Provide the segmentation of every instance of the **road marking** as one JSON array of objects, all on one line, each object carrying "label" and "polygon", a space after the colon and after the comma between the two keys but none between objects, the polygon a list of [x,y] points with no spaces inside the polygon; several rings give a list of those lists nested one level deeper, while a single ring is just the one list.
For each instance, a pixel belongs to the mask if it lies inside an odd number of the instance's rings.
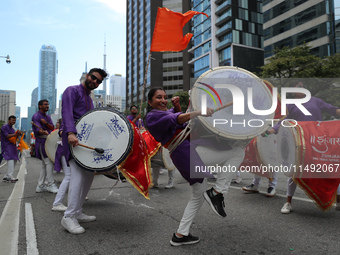
[{"label": "road marking", "polygon": [[[293,198],[294,200],[298,200],[306,202],[310,202],[312,203],[314,202],[310,199],[303,198],[295,196]],[[275,196],[286,198],[288,197],[285,195],[277,194],[277,192]],[[242,188],[233,186],[230,186],[230,188],[235,189],[242,190]],[[258,192],[261,194],[265,194],[264,195],[268,193],[264,192],[260,192],[262,191]]]},{"label": "road marking", "polygon": [[1,168],[7,164],[7,160],[5,163],[0,166],[0,168]]},{"label": "road marking", "polygon": [[37,246],[36,233],[35,229],[34,220],[33,216],[32,207],[30,203],[25,203],[25,212],[26,230],[27,250],[27,254],[30,255],[38,255],[39,253]]},{"label": "road marking", "polygon": [[25,174],[24,176],[26,165],[26,160],[23,160],[17,177],[19,180],[15,185],[11,194],[6,204],[0,219],[0,240],[1,254],[9,254],[14,255],[18,254],[18,245],[19,227],[20,207],[23,196],[24,189],[25,183]]}]

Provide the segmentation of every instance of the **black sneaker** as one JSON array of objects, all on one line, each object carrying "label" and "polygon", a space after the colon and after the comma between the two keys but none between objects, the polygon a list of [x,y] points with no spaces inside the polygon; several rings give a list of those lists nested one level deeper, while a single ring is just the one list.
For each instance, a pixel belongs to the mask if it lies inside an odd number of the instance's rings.
[{"label": "black sneaker", "polygon": [[4,177],[6,178],[3,178],[3,182],[8,182],[9,181],[8,178]]},{"label": "black sneaker", "polygon": [[213,188],[212,188],[204,192],[204,196],[205,200],[209,203],[212,209],[217,215],[222,217],[226,217],[226,212],[225,214],[224,207],[225,207],[223,194],[221,194],[213,195]]},{"label": "black sneaker", "polygon": [[170,244],[174,246],[178,246],[190,244],[195,244],[199,242],[201,240],[197,237],[193,236],[189,233],[189,235],[187,236],[183,236],[182,238],[178,238],[174,232],[172,239],[170,240]]}]

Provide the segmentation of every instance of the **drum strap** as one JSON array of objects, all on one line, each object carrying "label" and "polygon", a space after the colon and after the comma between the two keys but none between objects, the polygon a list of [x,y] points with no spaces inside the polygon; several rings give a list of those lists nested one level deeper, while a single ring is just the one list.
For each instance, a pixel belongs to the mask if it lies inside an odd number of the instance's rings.
[{"label": "drum strap", "polygon": [[183,130],[165,145],[163,146],[168,149],[170,154],[189,136],[190,132],[190,127],[189,129],[190,124],[190,122]]}]

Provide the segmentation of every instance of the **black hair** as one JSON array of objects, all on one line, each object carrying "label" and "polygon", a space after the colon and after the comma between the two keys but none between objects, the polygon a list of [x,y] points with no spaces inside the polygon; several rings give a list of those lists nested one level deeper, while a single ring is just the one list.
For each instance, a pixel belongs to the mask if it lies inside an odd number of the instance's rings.
[{"label": "black hair", "polygon": [[101,75],[103,80],[107,77],[107,72],[105,70],[98,68],[92,68],[89,72],[88,74],[92,74],[93,72],[97,72]]},{"label": "black hair", "polygon": [[43,99],[38,102],[38,106],[42,106],[44,102],[48,102],[48,100],[44,99]]},{"label": "black hair", "polygon": [[[160,87],[157,87],[153,88],[149,91],[148,96],[148,101],[152,101],[152,99],[157,90],[163,90],[165,92],[164,88]],[[150,105],[148,103],[147,108],[147,112],[151,111],[152,109]]]},{"label": "black hair", "polygon": [[135,105],[131,105],[130,108],[130,112],[133,107],[134,107],[138,109],[139,108]]},{"label": "black hair", "polygon": [[16,116],[12,115],[8,117],[8,120],[12,119],[16,119]]}]

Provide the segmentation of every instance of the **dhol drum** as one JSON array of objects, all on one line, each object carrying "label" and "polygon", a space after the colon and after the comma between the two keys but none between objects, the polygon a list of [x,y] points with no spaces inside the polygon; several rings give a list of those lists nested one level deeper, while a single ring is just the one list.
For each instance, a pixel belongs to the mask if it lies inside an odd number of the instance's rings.
[{"label": "dhol drum", "polygon": [[[338,132],[340,125],[340,121],[299,121],[296,126],[296,122],[290,121],[285,121],[285,126],[280,126],[278,133],[278,153],[279,161],[290,170],[286,175],[290,177],[293,176],[295,177],[308,176],[313,179],[312,175],[317,174],[317,178],[329,178],[325,175],[333,175],[330,171],[332,167],[328,168],[327,165],[332,166],[340,163],[340,137]],[[333,169],[333,174],[338,173]],[[336,178],[340,177],[339,173]]]},{"label": "dhol drum", "polygon": [[284,168],[284,173],[289,172],[285,175],[292,177],[297,185],[314,201],[318,208],[325,211],[331,208],[336,199],[336,192],[340,182],[339,165],[340,167],[340,137],[338,131],[340,127],[340,121],[301,121],[297,123],[285,121],[285,127],[281,126],[278,132],[278,155]]},{"label": "dhol drum", "polygon": [[[269,110],[272,106],[272,96],[270,91],[263,81],[253,74],[243,69],[234,67],[218,67],[210,70],[201,75],[195,83],[191,91],[191,107],[194,111],[201,110],[202,104],[205,105],[201,98],[206,98],[206,107],[215,109],[234,101],[233,105],[222,109],[214,113],[212,117],[198,116],[198,121],[194,121],[193,128],[196,134],[203,138],[214,138],[218,141],[222,140],[227,142],[231,145],[240,146],[244,148],[254,138],[264,132],[268,127],[268,120],[273,119],[274,113],[266,115],[257,115],[250,111],[248,105],[248,88],[252,88],[252,94],[251,98],[253,107],[257,110]],[[238,91],[242,91],[244,98],[243,103],[240,98],[233,98],[232,92],[226,88],[218,88],[221,84],[226,85],[234,85]],[[243,114],[232,114],[236,107],[244,109]]]},{"label": "dhol drum", "polygon": [[55,155],[57,150],[58,144],[57,142],[62,140],[61,139],[58,134],[59,130],[60,129],[57,129],[55,130],[49,134],[46,140],[45,145],[45,150],[48,157],[54,164],[55,160]]},{"label": "dhol drum", "polygon": [[277,135],[273,134],[266,137],[258,136],[256,139],[256,144],[258,155],[258,160],[260,164],[267,166],[280,166],[281,162],[278,156],[277,139]]},{"label": "dhol drum", "polygon": [[170,156],[169,150],[162,146],[161,146],[158,151],[151,159],[151,163],[152,163],[166,169],[170,171],[174,170],[176,168],[172,161],[171,157]]},{"label": "dhol drum", "polygon": [[[70,146],[71,153],[77,164],[87,170],[95,172],[105,172],[111,170],[124,161],[125,158],[129,155],[133,142],[133,129],[131,124],[125,116],[119,112],[110,108],[96,108],[86,113],[75,123],[77,131],[77,137],[80,144],[98,149],[95,150],[79,146],[74,147]],[[100,153],[102,149],[104,153]]]}]

